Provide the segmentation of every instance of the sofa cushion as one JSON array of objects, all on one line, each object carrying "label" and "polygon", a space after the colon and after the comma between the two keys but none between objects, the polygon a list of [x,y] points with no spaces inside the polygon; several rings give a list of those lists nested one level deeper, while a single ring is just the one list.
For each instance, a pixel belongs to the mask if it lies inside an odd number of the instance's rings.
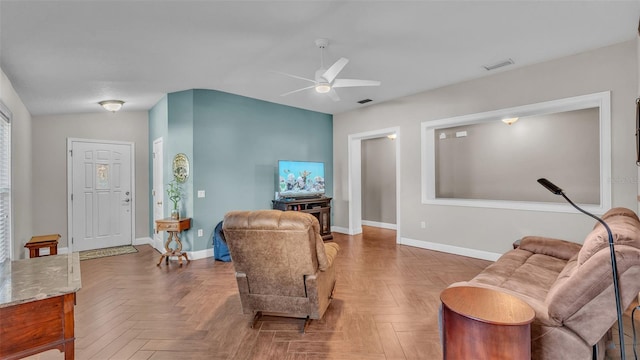
[{"label": "sofa cushion", "polygon": [[533,253],[547,255],[560,259],[569,260],[579,252],[581,248],[581,245],[576,243],[563,240],[537,236],[526,236],[521,239],[520,249],[529,251]]},{"label": "sofa cushion", "polygon": [[566,261],[561,259],[546,255],[533,253],[522,249],[516,249],[501,256],[499,260],[485,268],[480,274],[475,277],[472,281],[501,287],[532,298],[542,301],[546,298],[547,292],[565,266]]},{"label": "sofa cushion", "polygon": [[[602,218],[612,230],[614,244],[627,245],[640,248],[640,233],[638,230],[640,227],[640,221],[634,212],[625,208],[613,208],[605,213]],[[604,248],[609,246],[608,234],[604,226],[598,222],[592,231],[586,238],[578,256],[578,265],[582,265],[596,253]]]}]

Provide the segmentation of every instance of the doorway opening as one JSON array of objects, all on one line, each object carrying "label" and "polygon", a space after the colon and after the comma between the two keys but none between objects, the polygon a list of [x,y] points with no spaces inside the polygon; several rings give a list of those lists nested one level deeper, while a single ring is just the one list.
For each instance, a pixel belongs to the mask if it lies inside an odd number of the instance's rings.
[{"label": "doorway opening", "polygon": [[388,128],[349,135],[348,140],[349,145],[348,152],[349,167],[348,171],[349,205],[349,234],[353,235],[362,233],[362,218],[363,214],[362,207],[362,141],[372,139],[382,138],[390,136],[395,136],[395,169],[388,169],[395,172],[395,189],[388,189],[388,191],[395,191],[395,201],[396,243],[400,243],[401,236],[400,185],[400,143],[401,139],[399,127]]}]

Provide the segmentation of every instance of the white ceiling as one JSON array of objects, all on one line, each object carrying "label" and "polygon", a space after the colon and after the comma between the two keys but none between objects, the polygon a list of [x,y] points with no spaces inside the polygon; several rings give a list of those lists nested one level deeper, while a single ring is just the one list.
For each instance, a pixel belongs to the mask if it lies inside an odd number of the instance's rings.
[{"label": "white ceiling", "polygon": [[[99,100],[120,99],[126,102],[123,111],[148,110],[167,93],[190,89],[213,89],[320,112],[335,114],[362,107],[357,100],[372,98],[372,104],[478,77],[633,39],[637,36],[640,1],[263,1],[124,1],[106,0],[56,1],[0,0],[0,66],[31,113],[37,115],[104,111],[96,105]],[[327,38],[331,41],[325,52],[325,66],[344,56],[351,60],[338,77],[381,80],[381,87],[337,88],[341,101],[337,102],[310,90],[283,97],[279,95],[310,84],[304,81],[279,75],[278,70],[312,79],[320,64],[320,52],[313,42],[318,38]],[[512,58],[516,64],[489,73],[481,66]]]}]

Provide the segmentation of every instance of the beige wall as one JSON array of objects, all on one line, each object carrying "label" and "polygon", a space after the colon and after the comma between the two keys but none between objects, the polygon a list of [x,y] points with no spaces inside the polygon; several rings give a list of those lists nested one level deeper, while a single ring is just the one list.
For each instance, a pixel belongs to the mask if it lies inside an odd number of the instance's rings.
[{"label": "beige wall", "polygon": [[32,236],[33,213],[32,174],[32,169],[31,165],[32,155],[31,147],[32,141],[31,137],[32,119],[30,114],[14,89],[10,81],[0,68],[0,98],[13,114],[11,127],[12,135],[11,143],[12,171],[11,175],[12,193],[12,207],[13,259],[18,259],[23,252],[23,246]]},{"label": "beige wall", "polygon": [[364,140],[363,139],[361,152],[362,156],[361,164],[362,168],[362,220],[365,220],[387,224],[396,224],[396,174],[395,170],[396,166],[395,141],[386,137]]},{"label": "beige wall", "polygon": [[[638,71],[636,41],[634,40],[576,55],[502,72],[482,78],[366,107],[355,111],[334,115],[334,226],[348,228],[348,135],[396,126],[400,127],[401,143],[401,232],[402,242],[421,241],[495,253],[503,253],[509,249],[513,241],[523,236],[532,234],[552,236],[580,242],[593,226],[593,220],[581,214],[507,210],[421,204],[421,151],[420,126],[421,122],[524,105],[611,90],[612,122],[612,205],[636,208],[638,170],[635,165],[634,100],[638,91]],[[420,221],[426,221],[426,228],[420,228]],[[572,184],[562,184],[567,190]]]},{"label": "beige wall", "polygon": [[96,113],[59,115],[51,116],[34,116],[32,125],[33,157],[33,197],[35,202],[33,230],[33,234],[61,233],[62,237],[59,247],[68,247],[67,226],[67,138],[75,138],[133,142],[135,146],[135,186],[136,216],[135,233],[136,238],[145,238],[149,236],[148,224],[149,220],[149,154],[148,131],[148,112],[122,112],[113,113],[104,111]]}]

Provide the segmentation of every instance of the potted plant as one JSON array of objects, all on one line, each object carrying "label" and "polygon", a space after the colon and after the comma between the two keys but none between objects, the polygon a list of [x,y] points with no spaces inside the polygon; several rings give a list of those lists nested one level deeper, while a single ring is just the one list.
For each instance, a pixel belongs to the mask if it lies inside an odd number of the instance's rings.
[{"label": "potted plant", "polygon": [[181,191],[179,182],[174,178],[168,185],[167,193],[169,198],[173,204],[173,208],[171,211],[171,218],[177,220],[179,217],[178,203],[181,198]]}]

